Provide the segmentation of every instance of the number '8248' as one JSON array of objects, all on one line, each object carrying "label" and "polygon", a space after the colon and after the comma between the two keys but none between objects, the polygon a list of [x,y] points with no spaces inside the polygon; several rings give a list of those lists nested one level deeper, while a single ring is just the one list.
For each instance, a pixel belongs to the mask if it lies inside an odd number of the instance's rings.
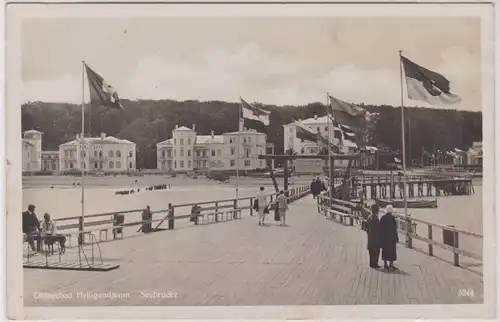
[{"label": "number '8248'", "polygon": [[472,289],[459,289],[458,291],[458,295],[461,297],[474,297],[474,290]]}]

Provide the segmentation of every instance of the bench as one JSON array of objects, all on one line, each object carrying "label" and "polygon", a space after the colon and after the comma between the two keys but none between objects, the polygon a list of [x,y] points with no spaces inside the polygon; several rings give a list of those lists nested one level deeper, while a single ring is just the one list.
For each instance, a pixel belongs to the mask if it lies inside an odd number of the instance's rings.
[{"label": "bench", "polygon": [[[195,225],[196,225],[200,224],[200,220],[199,220],[201,217],[201,224],[202,224],[213,222],[217,222],[220,220],[225,221],[235,219],[241,219],[241,215],[242,209],[236,208],[238,209],[233,209],[229,210],[213,212],[203,213],[197,214],[196,217]],[[222,219],[220,216],[218,215],[222,215]],[[212,221],[209,220],[212,219]]]},{"label": "bench", "polygon": [[347,223],[347,219],[349,219],[349,225],[352,226],[353,224],[353,219],[351,215],[331,209],[326,209],[327,219],[337,220],[338,217],[339,218],[338,221],[343,224],[345,224]]},{"label": "bench", "polygon": [[342,213],[351,215],[351,208],[344,206],[336,204],[334,204],[334,203],[330,205],[330,208],[339,212],[343,212]]}]

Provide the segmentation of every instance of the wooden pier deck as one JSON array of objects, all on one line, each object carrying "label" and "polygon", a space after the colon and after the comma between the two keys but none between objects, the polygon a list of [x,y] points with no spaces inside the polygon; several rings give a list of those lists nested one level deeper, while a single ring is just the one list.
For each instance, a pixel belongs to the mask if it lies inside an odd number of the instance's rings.
[{"label": "wooden pier deck", "polygon": [[[287,219],[289,227],[279,227],[268,215],[268,227],[257,226],[257,217],[244,213],[241,220],[209,225],[191,226],[171,231],[163,231],[106,243],[100,245],[105,262],[120,263],[120,269],[108,272],[85,272],[24,269],[24,301],[27,306],[133,306],[234,305],[338,305],[361,304],[462,304],[483,302],[483,284],[481,274],[451,264],[438,258],[398,245],[398,273],[390,273],[369,268],[366,247],[366,233],[356,227],[343,226],[318,214],[315,200],[310,195],[291,205]],[[53,299],[39,296],[46,293],[64,295],[71,298]],[[91,296],[104,292],[113,298],[97,300]]]}]

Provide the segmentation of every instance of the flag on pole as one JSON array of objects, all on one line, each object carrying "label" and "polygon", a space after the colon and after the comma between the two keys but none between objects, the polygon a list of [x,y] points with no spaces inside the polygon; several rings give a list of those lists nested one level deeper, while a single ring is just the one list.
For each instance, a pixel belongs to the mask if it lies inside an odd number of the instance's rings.
[{"label": "flag on pole", "polygon": [[241,118],[244,120],[249,120],[259,122],[263,124],[265,126],[269,126],[270,122],[269,119],[270,111],[267,111],[259,107],[253,106],[255,105],[250,104],[241,98],[240,97],[241,103]]},{"label": "flag on pole", "polygon": [[328,139],[323,136],[319,133],[317,133],[317,137],[318,145],[321,145],[322,147],[331,148],[329,149],[335,153],[339,153],[339,147],[330,142],[329,144]]},{"label": "flag on pole", "polygon": [[356,134],[354,130],[350,126],[341,124],[339,127],[340,129],[344,134],[345,139],[347,139],[354,142],[356,141]]},{"label": "flag on pole", "polygon": [[461,98],[457,95],[450,92],[450,82],[442,75],[436,72],[427,69],[409,60],[409,59],[401,55],[401,60],[404,69],[407,87],[407,94],[409,99],[423,101],[433,105],[447,105],[457,103],[461,101]]},{"label": "flag on pole", "polygon": [[317,142],[318,138],[317,134],[316,134],[309,130],[303,127],[299,124],[296,124],[296,137],[299,139],[306,141]]},{"label": "flag on pole", "polygon": [[93,70],[86,64],[84,64],[86,71],[89,84],[90,96],[90,100],[92,105],[104,106],[104,107],[122,110],[120,99],[116,90],[108,83],[103,79],[103,77]]},{"label": "flag on pole", "polygon": [[362,127],[366,112],[364,109],[354,104],[351,104],[333,97],[329,94],[329,99],[330,103],[328,107],[328,111],[330,115],[332,115],[336,124],[343,124],[358,127]]}]

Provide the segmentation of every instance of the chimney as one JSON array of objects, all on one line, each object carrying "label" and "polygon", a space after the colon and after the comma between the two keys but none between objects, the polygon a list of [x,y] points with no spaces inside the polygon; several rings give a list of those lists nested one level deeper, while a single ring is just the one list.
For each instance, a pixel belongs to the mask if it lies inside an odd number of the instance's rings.
[{"label": "chimney", "polygon": [[317,120],[317,117],[319,116],[315,115],[314,114],[314,119]]},{"label": "chimney", "polygon": [[178,129],[178,125],[176,123],[175,128],[176,129]]},{"label": "chimney", "polygon": [[214,138],[214,132],[215,131],[211,130],[211,137]]},{"label": "chimney", "polygon": [[101,139],[105,139],[106,138],[106,134],[103,132],[102,131],[100,135]]},{"label": "chimney", "polygon": [[80,138],[80,134],[78,133],[76,133],[76,140],[79,140]]}]

